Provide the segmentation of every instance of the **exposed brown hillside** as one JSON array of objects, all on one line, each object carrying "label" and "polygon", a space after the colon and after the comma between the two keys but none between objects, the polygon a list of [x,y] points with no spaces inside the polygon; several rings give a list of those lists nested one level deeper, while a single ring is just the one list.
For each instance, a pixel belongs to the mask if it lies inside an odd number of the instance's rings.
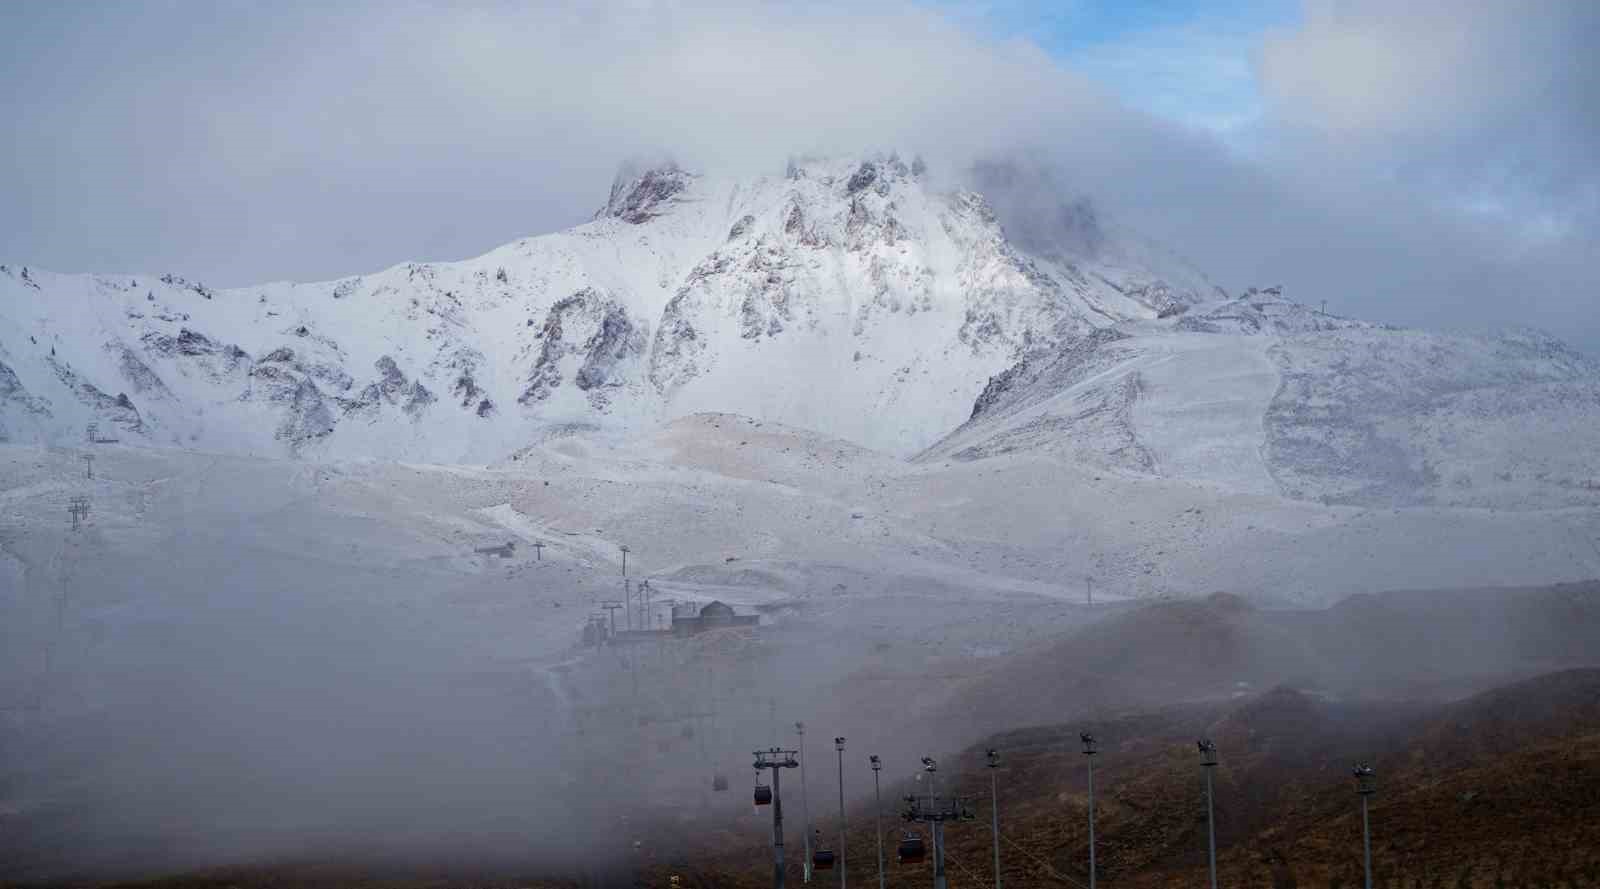
[{"label": "exposed brown hillside", "polygon": [[[1086,777],[1077,732],[1087,727],[1103,740],[1096,770],[1100,885],[1123,887],[1189,887],[1205,885],[1204,783],[1193,739],[1209,735],[1222,752],[1215,778],[1220,878],[1224,886],[1355,887],[1361,884],[1359,803],[1348,771],[1356,760],[1370,761],[1378,768],[1379,792],[1371,801],[1378,886],[1404,887],[1600,886],[1600,669],[1549,674],[1484,693],[1452,705],[1348,704],[1284,688],[1225,704],[1203,704],[1070,726],[1040,727],[1002,734],[990,742],[1004,752],[1001,789],[1003,879],[1006,887],[1067,886],[1087,882]],[[981,801],[978,821],[949,830],[952,887],[991,885],[986,774],[976,747],[946,767]],[[695,886],[770,886],[767,851],[758,843],[693,866],[690,856],[650,871],[651,880],[671,872],[694,875]],[[859,830],[851,842],[852,879],[876,883],[869,810],[852,816]],[[931,877],[930,868],[893,865],[889,886],[922,887]]]},{"label": "exposed brown hillside", "polygon": [[1204,599],[1163,602],[1122,612],[1004,660],[956,694],[941,714],[975,725],[1015,725],[1064,717],[1082,717],[1156,707],[1184,701],[1214,700],[1283,685],[1339,696],[1403,700],[1460,696],[1527,676],[1600,663],[1600,582],[1522,589],[1404,592],[1355,596],[1323,611],[1257,609],[1239,597],[1220,593]]}]

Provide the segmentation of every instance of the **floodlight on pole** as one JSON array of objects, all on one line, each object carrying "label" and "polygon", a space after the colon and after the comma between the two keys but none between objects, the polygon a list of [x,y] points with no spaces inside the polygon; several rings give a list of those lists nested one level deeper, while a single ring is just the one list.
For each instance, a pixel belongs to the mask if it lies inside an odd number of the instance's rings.
[{"label": "floodlight on pole", "polygon": [[1098,752],[1098,742],[1092,734],[1086,732],[1079,735],[1088,767],[1088,828],[1089,850],[1089,889],[1096,889],[1095,817],[1093,771],[1093,758]]},{"label": "floodlight on pole", "polygon": [[[935,861],[934,866],[934,889],[948,889],[945,859],[944,839],[941,821],[935,820],[931,826],[930,833],[934,842]],[[932,793],[930,800],[936,810],[938,801],[937,792],[937,760],[924,755],[921,759],[925,771],[930,775],[930,789]]]},{"label": "floodlight on pole", "polygon": [[1374,770],[1370,765],[1359,764],[1354,767],[1352,774],[1356,782],[1357,788],[1356,792],[1360,796],[1362,808],[1363,846],[1364,860],[1365,889],[1372,889],[1373,884],[1368,809],[1369,798],[1376,792]]},{"label": "floodlight on pole", "polygon": [[1218,763],[1215,743],[1208,739],[1202,739],[1197,741],[1202,766],[1206,779],[1206,792],[1208,839],[1208,858],[1211,889],[1217,889],[1217,884],[1213,795],[1213,770]]},{"label": "floodlight on pole", "polygon": [[877,856],[879,889],[885,889],[886,881],[884,866],[883,843],[883,836],[881,824],[881,791],[879,781],[881,766],[881,761],[878,755],[869,755],[869,763],[874,775],[875,805],[875,825],[877,845]]},{"label": "floodlight on pole", "polygon": [[839,883],[840,889],[847,889],[847,857],[846,834],[846,818],[843,788],[843,754],[845,747],[846,737],[840,736],[834,739],[835,747],[838,754],[838,786],[840,829],[839,846]]},{"label": "floodlight on pole", "polygon": [[809,883],[812,872],[812,853],[811,844],[812,830],[809,813],[807,782],[806,777],[804,743],[805,729],[803,721],[793,723],[799,739],[797,746],[799,750],[799,764],[802,795],[802,816],[805,823],[805,856],[803,860],[803,882]]},{"label": "floodlight on pole", "polygon": [[991,825],[993,845],[993,860],[995,889],[1001,889],[1001,877],[998,820],[997,772],[1000,762],[1000,758],[996,749],[990,748],[985,751],[987,767],[990,771],[991,781]]}]

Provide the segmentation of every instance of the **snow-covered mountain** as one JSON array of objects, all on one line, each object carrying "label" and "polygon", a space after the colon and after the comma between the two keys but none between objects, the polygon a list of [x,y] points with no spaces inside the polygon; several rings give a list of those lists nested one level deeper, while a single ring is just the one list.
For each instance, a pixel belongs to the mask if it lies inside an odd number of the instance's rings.
[{"label": "snow-covered mountain", "polygon": [[81,442],[87,423],[126,441],[260,455],[485,463],[575,428],[638,434],[680,416],[718,410],[811,429],[901,457],[968,460],[1009,453],[1044,454],[1121,473],[1201,481],[1248,492],[1352,504],[1423,503],[1493,506],[1591,506],[1600,494],[1600,457],[1591,445],[1600,415],[1600,371],[1593,362],[1537,334],[1479,338],[1396,330],[1317,312],[1271,289],[1230,297],[1182,259],[1103,218],[1089,200],[1059,195],[1048,181],[1004,163],[977,167],[967,189],[935,186],[920,161],[882,154],[865,159],[793,160],[782,173],[749,181],[696,174],[669,164],[621,171],[594,221],[455,263],[412,263],[337,281],[216,290],[174,275],[57,275],[19,265],[0,265],[0,437],[21,442]]},{"label": "snow-covered mountain", "polygon": [[[890,155],[863,160],[791,162],[783,175],[752,181],[721,180],[668,166],[621,172],[595,221],[564,232],[518,241],[466,262],[404,265],[338,281],[215,290],[173,275],[62,276],[8,264],[0,275],[0,422],[11,439],[77,439],[91,420],[128,438],[233,451],[485,461],[503,455],[548,430],[573,424],[626,429],[705,409],[730,410],[811,427],[903,455],[922,449],[958,423],[987,380],[1029,350],[1113,321],[1154,316],[1202,296],[1203,277],[1185,268],[1176,282],[1147,267],[1096,260],[1089,250],[1035,257],[1014,246],[982,195],[931,188],[921,165]],[[1078,228],[1096,229],[1091,209],[1079,204]]]}]

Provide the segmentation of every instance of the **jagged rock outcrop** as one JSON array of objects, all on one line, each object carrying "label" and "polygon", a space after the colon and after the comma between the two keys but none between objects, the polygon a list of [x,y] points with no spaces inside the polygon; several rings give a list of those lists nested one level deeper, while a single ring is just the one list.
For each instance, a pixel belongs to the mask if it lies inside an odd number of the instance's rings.
[{"label": "jagged rock outcrop", "polygon": [[27,424],[31,424],[51,417],[49,401],[31,395],[24,387],[14,371],[5,362],[0,362],[0,441],[8,441],[20,433],[15,428]]},{"label": "jagged rock outcrop", "polygon": [[634,225],[645,223],[667,212],[674,201],[689,185],[693,177],[673,163],[669,162],[662,165],[641,170],[633,166],[625,166],[614,179],[607,205],[596,216],[613,217]]},{"label": "jagged rock outcrop", "polygon": [[[647,339],[646,331],[630,317],[625,307],[614,297],[596,288],[585,288],[558,301],[550,308],[538,335],[540,348],[528,377],[528,384],[517,401],[524,405],[532,405],[550,398],[570,376],[574,386],[585,393],[594,409],[604,409],[608,401],[607,389],[624,386],[636,379],[645,354]],[[485,416],[494,409],[480,405],[480,416]]]},{"label": "jagged rock outcrop", "polygon": [[1124,345],[1131,337],[1109,327],[1067,339],[1058,345],[1031,350],[1020,361],[990,379],[975,401],[967,421],[917,459],[972,460],[1012,453],[1055,453],[1077,461],[1142,473],[1154,470],[1154,458],[1139,439],[1131,415],[1145,384],[1137,372],[1114,374],[1114,370],[1135,354]]},{"label": "jagged rock outcrop", "polygon": [[267,354],[251,368],[249,375],[250,383],[244,398],[276,406],[281,409],[281,418],[274,432],[276,438],[287,443],[294,452],[332,433],[336,421],[328,399],[317,384],[317,374],[298,359],[294,350],[288,347],[282,347]]},{"label": "jagged rock outcrop", "polygon": [[383,355],[373,365],[378,374],[378,379],[363,388],[357,398],[339,401],[346,414],[356,413],[364,415],[371,421],[378,417],[378,410],[382,404],[397,407],[415,422],[429,405],[437,400],[433,393],[419,381],[408,379],[392,356]]},{"label": "jagged rock outcrop", "polygon": [[81,376],[66,362],[52,355],[44,360],[60,382],[88,408],[96,421],[113,425],[128,432],[137,434],[145,429],[143,418],[129,396],[120,392],[115,396],[111,396]]},{"label": "jagged rock outcrop", "polygon": [[120,342],[113,341],[105,344],[105,350],[116,356],[119,369],[123,378],[129,382],[137,393],[154,398],[170,399],[174,396],[165,383],[140,357],[133,349]]}]

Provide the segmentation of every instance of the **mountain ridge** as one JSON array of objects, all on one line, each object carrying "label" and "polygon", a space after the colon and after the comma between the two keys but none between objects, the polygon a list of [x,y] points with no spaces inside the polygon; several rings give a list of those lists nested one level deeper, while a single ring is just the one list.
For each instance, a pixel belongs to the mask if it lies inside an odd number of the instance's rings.
[{"label": "mountain ridge", "polygon": [[1470,336],[1408,330],[1329,314],[1295,302],[1275,287],[1229,295],[1169,251],[1119,227],[1088,200],[1014,164],[981,165],[969,187],[936,187],[922,162],[890,153],[851,158],[790,160],[782,173],[742,180],[685,170],[670,161],[622,167],[592,221],[561,232],[521,239],[459,263],[408,263],[335,281],[214,289],[176,275],[60,275],[0,265],[0,438],[45,443],[79,441],[88,422],[134,442],[274,456],[492,463],[561,428],[633,437],[682,416],[723,411],[809,429],[922,463],[1032,453],[1124,474],[1186,479],[1252,493],[1354,505],[1454,505],[1519,508],[1591,506],[1600,495],[1600,456],[1568,444],[1600,430],[1600,365],[1540,333]]},{"label": "mountain ridge", "polygon": [[[988,375],[1007,366],[1021,349],[1091,329],[1094,320],[1153,314],[1189,293],[1136,270],[1036,260],[1013,247],[985,199],[973,191],[933,189],[920,165],[887,153],[862,159],[791,161],[783,176],[736,182],[685,171],[671,163],[621,170],[595,220],[568,230],[519,240],[458,263],[404,263],[373,273],[308,284],[278,283],[217,290],[175,275],[55,275],[8,264],[0,274],[12,310],[0,314],[0,354],[20,392],[47,401],[53,423],[30,422],[16,397],[3,419],[12,439],[62,440],[96,419],[151,441],[263,453],[492,459],[514,450],[531,426],[587,420],[625,429],[707,409],[730,409],[834,432],[885,450],[908,454],[943,432]],[[400,419],[424,428],[452,402],[474,420],[517,415],[469,437],[429,428],[418,447],[378,447],[344,418],[385,425],[392,439],[417,437]],[[42,335],[73,373],[110,397],[126,394],[140,416],[113,416],[89,394],[25,357]],[[264,405],[277,422],[232,440],[172,410],[170,402],[199,400],[244,428],[265,426],[236,403]],[[830,399],[753,384],[765,364],[827,369]],[[854,412],[837,411],[840,390],[863,388]],[[880,416],[840,430],[834,413]],[[209,386],[175,386],[173,377],[209,382]]]}]

